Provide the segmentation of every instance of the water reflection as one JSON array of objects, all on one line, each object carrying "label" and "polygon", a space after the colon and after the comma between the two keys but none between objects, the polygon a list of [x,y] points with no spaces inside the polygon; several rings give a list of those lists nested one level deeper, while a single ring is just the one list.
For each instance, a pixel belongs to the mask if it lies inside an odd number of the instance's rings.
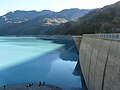
[{"label": "water reflection", "polygon": [[[64,44],[64,47],[61,48],[62,52],[61,50],[62,54],[61,52],[60,57],[61,58],[66,61],[78,61],[79,57],[78,55],[78,51],[76,46],[74,40],[63,40],[59,39],[56,39],[52,40],[52,42],[55,43],[60,44]],[[47,39],[48,40],[46,41],[51,41],[51,40]],[[45,39],[43,39],[43,40],[47,40]]]},{"label": "water reflection", "polygon": [[[27,42],[22,39],[23,41],[19,42],[19,38],[18,40],[14,39],[4,39],[8,41],[4,43],[5,44],[12,45],[10,48],[15,47],[17,48],[15,50],[20,47],[23,47],[21,48],[25,53],[28,49],[27,50],[24,48],[32,47],[34,48],[29,48],[29,54],[34,50],[38,50],[34,53],[31,54],[35,54],[35,56],[34,57],[30,57],[27,61],[25,58],[24,62],[18,64],[18,63],[7,68],[1,70],[0,73],[0,83],[1,85],[6,84],[17,84],[23,83],[45,81],[50,84],[56,85],[63,88],[68,90],[72,90],[76,88],[80,88],[81,86],[80,78],[79,76],[75,76],[71,73],[74,71],[75,66],[77,62],[76,62],[78,58],[78,54],[76,49],[75,44],[73,41],[67,41],[53,40],[49,40],[43,41],[36,39],[29,40],[29,42]],[[43,48],[49,48],[47,49],[50,51],[43,54],[40,53],[44,52]],[[24,57],[25,55],[26,54],[22,52],[20,56],[20,57]],[[15,55],[20,51],[15,51],[17,52],[15,53],[14,51],[14,56],[17,56]],[[30,45],[33,41],[35,45]],[[59,48],[55,48],[56,45]],[[9,56],[8,60],[11,60]],[[75,60],[71,59],[74,58],[75,58]],[[3,43],[4,42],[0,42],[1,43],[3,44]],[[1,47],[3,46],[5,45],[1,45]],[[1,54],[0,55],[3,53],[0,51]],[[15,57],[16,60],[17,57]],[[43,43],[45,44],[40,44]],[[37,55],[36,53],[37,51]],[[0,61],[2,61],[1,59]],[[38,41],[35,41],[36,40]],[[16,43],[17,42],[19,43]],[[19,44],[20,43],[22,44]],[[60,46],[61,45],[63,46]],[[5,51],[5,48],[4,49]]]}]

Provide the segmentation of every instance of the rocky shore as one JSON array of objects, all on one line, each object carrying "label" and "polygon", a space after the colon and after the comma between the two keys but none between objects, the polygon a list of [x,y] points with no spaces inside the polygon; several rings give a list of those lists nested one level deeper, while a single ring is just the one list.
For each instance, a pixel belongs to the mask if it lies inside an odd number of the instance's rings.
[{"label": "rocky shore", "polygon": [[23,84],[9,85],[5,85],[0,87],[0,90],[64,90],[62,88],[55,86],[43,83],[43,84],[39,82],[40,83],[36,83],[32,84],[34,83],[30,84]]}]

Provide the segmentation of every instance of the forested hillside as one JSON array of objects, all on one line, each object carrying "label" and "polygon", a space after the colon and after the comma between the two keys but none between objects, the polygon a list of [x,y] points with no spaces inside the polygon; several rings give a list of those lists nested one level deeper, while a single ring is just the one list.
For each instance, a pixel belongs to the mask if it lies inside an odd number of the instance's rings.
[{"label": "forested hillside", "polygon": [[90,12],[84,16],[79,18],[79,20],[75,21],[71,21],[64,24],[59,25],[54,31],[55,32],[50,34],[62,34],[69,35],[67,34],[76,35],[80,35],[88,33],[119,33],[120,31],[120,2],[117,2],[117,3],[110,5],[104,7],[99,9],[96,9]]}]

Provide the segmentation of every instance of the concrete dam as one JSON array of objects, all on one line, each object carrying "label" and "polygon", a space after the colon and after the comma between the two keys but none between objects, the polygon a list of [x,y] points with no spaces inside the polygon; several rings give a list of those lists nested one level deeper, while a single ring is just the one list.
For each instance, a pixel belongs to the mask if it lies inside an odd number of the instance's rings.
[{"label": "concrete dam", "polygon": [[79,62],[82,72],[86,85],[88,90],[120,90],[120,44],[119,37],[120,39],[120,34],[86,34],[82,36],[82,40],[81,37],[79,37],[75,36],[74,39],[76,43],[79,50]]}]

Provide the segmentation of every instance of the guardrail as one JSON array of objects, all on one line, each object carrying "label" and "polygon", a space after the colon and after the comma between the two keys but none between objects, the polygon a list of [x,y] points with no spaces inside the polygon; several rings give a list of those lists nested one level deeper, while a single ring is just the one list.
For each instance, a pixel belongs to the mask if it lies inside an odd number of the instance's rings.
[{"label": "guardrail", "polygon": [[110,33],[108,34],[83,34],[84,38],[85,37],[97,38],[104,39],[117,40],[120,40],[120,33]]}]

